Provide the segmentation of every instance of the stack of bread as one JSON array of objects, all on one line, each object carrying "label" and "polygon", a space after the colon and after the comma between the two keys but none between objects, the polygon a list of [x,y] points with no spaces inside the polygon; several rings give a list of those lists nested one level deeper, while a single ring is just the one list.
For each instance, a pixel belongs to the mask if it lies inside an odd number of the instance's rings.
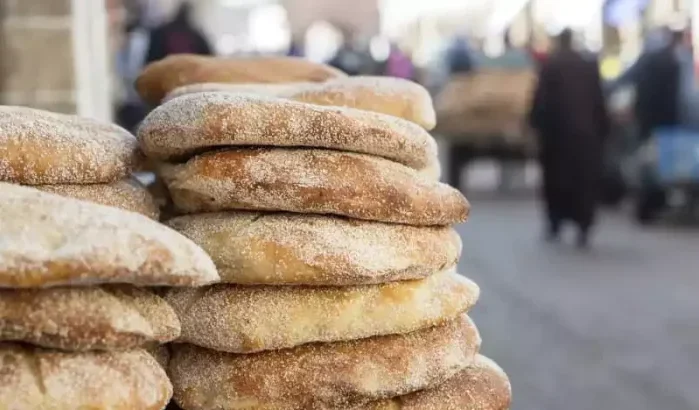
[{"label": "stack of bread", "polygon": [[16,107],[1,107],[0,112],[0,222],[0,408],[18,410],[53,409],[162,409],[171,398],[172,388],[164,370],[150,353],[164,353],[156,347],[177,338],[180,332],[180,323],[173,309],[159,296],[143,287],[205,285],[219,280],[215,267],[206,253],[182,235],[150,219],[156,213],[143,188],[125,183],[138,157],[136,138],[117,127],[81,118]]},{"label": "stack of bread", "polygon": [[[312,87],[316,97],[302,100],[231,92],[183,92],[151,112],[138,131],[143,153],[160,163],[159,169],[180,215],[167,223],[207,250],[217,266],[222,283],[203,289],[171,289],[165,296],[180,318],[183,333],[173,346],[169,372],[174,388],[174,399],[184,410],[217,409],[460,409],[502,410],[509,407],[510,389],[506,375],[492,362],[478,355],[480,336],[466,313],[477,302],[479,287],[454,271],[461,252],[461,240],[451,226],[467,219],[469,204],[457,190],[438,182],[436,144],[424,127],[433,125],[434,115],[427,93],[409,93],[419,86],[406,81],[347,79],[344,86],[338,78],[336,85]],[[285,97],[295,87],[284,86]]]}]

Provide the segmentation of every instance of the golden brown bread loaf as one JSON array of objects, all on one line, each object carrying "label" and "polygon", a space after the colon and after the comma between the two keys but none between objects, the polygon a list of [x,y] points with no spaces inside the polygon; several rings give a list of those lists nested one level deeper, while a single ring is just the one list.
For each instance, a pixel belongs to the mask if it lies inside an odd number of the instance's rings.
[{"label": "golden brown bread loaf", "polygon": [[343,342],[305,345],[296,348],[245,355],[240,355],[218,352],[189,345],[173,345],[173,356],[168,369],[174,386],[174,398],[183,408],[203,410],[236,409],[264,409],[287,410],[316,409],[345,409],[353,404],[404,394],[441,384],[471,364],[480,345],[480,338],[474,324],[465,315],[454,320],[432,328],[428,328],[404,335],[395,335]]},{"label": "golden brown bread loaf", "polygon": [[473,364],[438,386],[395,398],[349,408],[343,408],[343,410],[508,410],[511,403],[511,387],[507,376],[504,372],[495,362],[481,355],[477,355]]},{"label": "golden brown bread loaf", "polygon": [[174,89],[165,99],[168,100],[186,94],[209,91],[241,93],[281,97],[311,104],[354,108],[399,117],[417,124],[428,130],[434,128],[436,119],[431,97],[425,88],[418,84],[401,78],[372,76],[354,76],[334,79],[321,83],[263,84],[235,84],[215,83],[193,84]]},{"label": "golden brown bread loaf", "polygon": [[341,71],[324,64],[315,63],[305,59],[292,57],[259,57],[230,59],[188,54],[178,54],[150,64],[143,70],[136,82],[136,88],[143,99],[152,104],[159,103],[166,94],[178,87],[189,84],[214,82],[223,83],[277,83],[300,82],[321,82],[332,78],[347,76]]},{"label": "golden brown bread loaf", "polygon": [[222,212],[181,216],[168,221],[168,225],[194,241],[212,257],[223,282],[252,285],[257,284],[327,285],[340,286],[383,283],[400,280],[423,278],[435,272],[456,266],[461,253],[462,243],[458,234],[450,227],[420,227],[355,220],[339,217],[303,214],[236,212]]},{"label": "golden brown bread loaf", "polygon": [[91,184],[116,182],[127,177],[140,160],[137,140],[130,133],[114,124],[102,123],[92,119],[55,113],[23,107],[0,106],[0,181],[30,185],[51,184]]},{"label": "golden brown bread loaf", "polygon": [[25,410],[73,410],[77,409],[144,410],[159,410],[165,407],[172,394],[172,387],[164,371],[153,358],[144,350],[137,350],[118,352],[102,352],[68,353],[29,347],[8,343],[0,343],[0,362],[2,366],[0,373],[0,409]]},{"label": "golden brown bread loaf", "polygon": [[63,185],[38,185],[33,188],[63,196],[96,203],[142,214],[152,219],[158,220],[160,211],[151,193],[142,185],[134,179],[129,179],[107,184]]},{"label": "golden brown bread loaf", "polygon": [[110,207],[64,197],[17,185],[0,183],[0,288],[7,287],[23,288],[68,285],[91,285],[103,283],[129,283],[141,286],[191,286],[212,283],[219,279],[214,266],[208,255],[191,241],[175,231],[141,215]]},{"label": "golden brown bread loaf", "polygon": [[163,299],[144,289],[124,285],[97,287],[29,289],[0,289],[0,341],[13,341],[29,343],[43,347],[74,351],[117,349],[121,350],[144,346],[149,343],[166,343],[178,337],[180,333],[179,321],[173,310]]},{"label": "golden brown bread loaf", "polygon": [[380,335],[410,332],[449,320],[470,309],[478,299],[479,289],[476,284],[452,271],[445,271],[421,280],[397,282],[386,284],[349,287],[247,286],[218,285],[197,289],[172,289],[164,298],[170,303],[180,319],[182,331],[179,341],[217,350],[235,353],[247,353],[292,347],[307,343],[350,340]]},{"label": "golden brown bread loaf", "polygon": [[422,169],[432,163],[437,155],[436,143],[429,133],[417,125],[399,118],[372,112],[347,108],[318,106],[284,99],[229,93],[197,93],[183,96],[169,101],[151,112],[140,126],[138,134],[142,150],[151,159],[170,161],[186,159],[194,154],[219,147],[244,146],[264,146],[324,148],[369,154],[393,160],[417,169]]},{"label": "golden brown bread loaf", "polygon": [[261,148],[257,149],[235,149],[202,154],[184,164],[164,166],[161,170],[161,174],[168,187],[177,209],[184,213],[230,210],[257,210],[340,215],[358,219],[414,225],[449,225],[466,221],[470,205],[460,192],[450,186],[421,177],[416,171],[397,163],[373,156],[326,150]]}]

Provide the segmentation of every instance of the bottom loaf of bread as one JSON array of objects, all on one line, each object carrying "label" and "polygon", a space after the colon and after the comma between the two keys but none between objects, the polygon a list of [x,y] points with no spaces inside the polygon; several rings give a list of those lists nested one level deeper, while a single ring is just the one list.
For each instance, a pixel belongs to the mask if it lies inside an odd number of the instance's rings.
[{"label": "bottom loaf of bread", "polygon": [[172,396],[172,387],[165,372],[152,356],[144,350],[135,350],[112,352],[71,353],[32,347],[11,343],[0,343],[0,409],[23,410],[73,410],[77,409],[144,410],[159,410],[164,408]]},{"label": "bottom loaf of bread", "polygon": [[406,394],[440,385],[472,364],[480,345],[480,337],[476,328],[468,317],[464,315],[443,324],[406,334],[377,337],[345,342],[310,344],[288,349],[250,354],[234,354],[215,351],[191,345],[173,345],[169,371],[174,388],[174,398],[182,408],[190,410],[255,409],[293,410],[302,409],[346,409],[358,405]]},{"label": "bottom loaf of bread", "polygon": [[[478,355],[470,366],[459,372],[445,382],[435,387],[418,391],[408,394],[348,407],[344,406],[334,406],[314,405],[308,409],[325,410],[506,410],[510,408],[511,400],[511,387],[508,377],[496,363],[484,356]],[[280,407],[254,404],[242,407],[230,406],[221,403],[218,409],[274,410]],[[173,401],[168,405],[167,410],[183,410]],[[185,410],[194,410],[200,407],[189,407]]]}]

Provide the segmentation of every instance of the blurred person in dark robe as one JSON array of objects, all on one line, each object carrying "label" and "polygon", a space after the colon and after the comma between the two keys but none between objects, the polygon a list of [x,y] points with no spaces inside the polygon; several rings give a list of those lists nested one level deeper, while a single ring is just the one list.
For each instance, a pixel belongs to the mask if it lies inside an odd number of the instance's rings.
[{"label": "blurred person in dark robe", "polygon": [[575,51],[573,47],[573,32],[565,29],[558,39],[558,49],[553,52],[542,65],[530,113],[530,123],[539,133],[540,158],[543,174],[543,193],[548,224],[546,237],[550,240],[558,239],[562,223],[568,221],[574,222],[578,228],[577,244],[581,247],[587,247],[597,205],[603,162],[604,141],[610,126],[606,110],[601,81],[597,62]]},{"label": "blurred person in dark robe", "polygon": [[196,28],[192,21],[192,8],[191,4],[187,2],[183,2],[172,21],[159,26],[150,32],[150,43],[146,59],[146,64],[160,60],[172,54],[181,54],[186,53],[204,55],[212,55],[212,50],[207,40],[201,31]]}]

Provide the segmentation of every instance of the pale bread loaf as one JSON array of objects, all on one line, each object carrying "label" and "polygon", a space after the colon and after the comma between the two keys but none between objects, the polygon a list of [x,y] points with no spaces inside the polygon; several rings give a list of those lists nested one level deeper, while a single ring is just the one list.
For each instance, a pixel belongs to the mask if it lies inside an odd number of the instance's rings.
[{"label": "pale bread loaf", "polygon": [[205,252],[188,239],[175,231],[141,215],[114,208],[68,198],[13,184],[0,183],[0,288],[9,287],[23,288],[68,285],[88,285],[104,283],[129,283],[141,286],[187,286],[211,283],[219,279],[212,261]]},{"label": "pale bread loaf", "polygon": [[29,347],[8,343],[0,343],[0,409],[17,410],[64,410],[87,409],[132,410],[159,410],[165,407],[172,394],[172,387],[165,372],[157,362],[144,350],[136,350],[117,352],[102,352],[68,353]]},{"label": "pale bread loaf", "polygon": [[325,107],[283,99],[250,95],[213,92],[186,95],[169,101],[157,108],[148,115],[139,128],[138,135],[141,147],[148,157],[159,160],[173,161],[186,159],[194,154],[219,147],[248,146],[303,147],[333,149],[374,155],[386,158],[417,169],[425,168],[437,155],[437,145],[429,133],[417,125],[399,118],[367,111],[336,107]]},{"label": "pale bread loaf", "polygon": [[29,289],[0,289],[0,341],[13,341],[29,343],[43,347],[74,351],[119,349],[129,349],[143,346],[149,343],[166,343],[178,337],[180,333],[179,321],[173,310],[164,300],[147,290],[124,285],[97,287]]},{"label": "pale bread loaf", "polygon": [[512,393],[510,383],[506,374],[495,362],[478,354],[473,364],[440,385],[410,394],[374,403],[349,408],[345,407],[341,410],[506,410],[510,408]]},{"label": "pale bread loaf", "polygon": [[193,158],[184,164],[168,165],[161,168],[161,174],[179,211],[185,213],[230,210],[257,210],[340,215],[358,219],[414,225],[449,225],[465,221],[469,211],[469,203],[459,191],[447,185],[421,177],[416,171],[397,163],[373,156],[326,150],[261,148],[257,149],[235,149],[203,154]]},{"label": "pale bread loaf", "polygon": [[185,54],[178,54],[150,64],[143,70],[136,82],[136,87],[141,97],[146,101],[153,104],[160,102],[165,95],[177,87],[189,84],[213,82],[226,83],[270,83],[307,82],[321,82],[333,78],[347,76],[343,72],[327,65],[313,62],[306,59],[293,57],[259,57],[237,58],[233,59]]},{"label": "pale bread loaf", "polygon": [[51,184],[90,184],[115,182],[127,177],[140,160],[137,140],[130,133],[114,124],[102,123],[92,119],[55,113],[23,107],[0,106],[0,177],[0,181],[30,185]]},{"label": "pale bread loaf", "polygon": [[404,394],[439,385],[471,364],[480,344],[480,338],[475,327],[468,317],[464,316],[438,326],[403,335],[393,335],[345,342],[305,345],[296,348],[245,355],[229,354],[187,345],[174,345],[169,371],[174,387],[174,398],[183,408],[205,410],[232,409],[264,409],[287,410],[316,409],[344,409],[353,404]]},{"label": "pale bread loaf", "polygon": [[134,179],[129,179],[107,184],[63,185],[38,185],[33,188],[63,196],[96,203],[142,214],[152,219],[158,220],[160,210],[149,190]]},{"label": "pale bread loaf", "polygon": [[190,238],[210,255],[217,267],[222,282],[244,284],[260,284],[327,285],[340,286],[379,283],[410,279],[418,279],[455,266],[461,253],[462,244],[459,235],[450,227],[419,227],[354,220],[339,217],[303,214],[234,212],[188,215],[175,218],[168,222],[169,226]]},{"label": "pale bread loaf", "polygon": [[421,280],[397,282],[387,284],[350,287],[286,287],[276,286],[262,287],[219,285],[198,289],[173,289],[164,296],[181,319],[182,332],[179,341],[217,350],[235,353],[247,353],[292,347],[307,343],[350,340],[380,335],[410,332],[449,320],[470,309],[478,300],[479,288],[473,282],[451,271],[445,271]]},{"label": "pale bread loaf", "polygon": [[193,84],[174,89],[164,100],[168,100],[186,94],[209,91],[228,92],[280,97],[317,105],[347,107],[380,113],[397,117],[413,122],[428,130],[434,128],[436,121],[436,116],[431,97],[425,88],[414,82],[404,79],[392,77],[364,76],[355,76],[334,79],[321,83],[263,84],[237,84],[215,83]]}]

